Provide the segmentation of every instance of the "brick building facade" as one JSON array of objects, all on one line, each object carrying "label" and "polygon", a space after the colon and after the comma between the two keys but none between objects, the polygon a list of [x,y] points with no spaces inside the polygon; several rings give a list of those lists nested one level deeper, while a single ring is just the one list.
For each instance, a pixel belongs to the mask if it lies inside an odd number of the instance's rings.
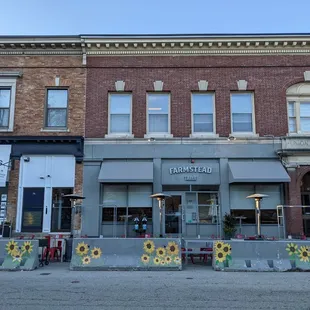
[{"label": "brick building facade", "polygon": [[[0,42],[0,90],[1,94],[0,117],[0,147],[5,148],[10,152],[1,152],[3,164],[2,168],[9,170],[4,181],[4,186],[0,187],[2,206],[6,204],[7,212],[6,218],[12,225],[13,233],[31,233],[70,232],[70,201],[61,198],[63,194],[76,193],[82,194],[82,170],[84,125],[85,111],[85,95],[86,71],[82,61],[82,51],[79,37],[44,37],[40,38],[20,37],[1,37]],[[65,204],[59,208],[60,203]]]},{"label": "brick building facade", "polygon": [[[13,224],[14,233],[71,232],[68,200],[64,201],[62,195],[74,192],[86,196],[82,210],[82,234],[111,236],[136,235],[133,219],[148,218],[146,231],[155,235],[211,236],[221,234],[223,214],[231,213],[241,220],[240,233],[248,235],[255,235],[257,222],[254,202],[246,197],[254,193],[261,193],[269,196],[262,201],[262,233],[269,236],[278,236],[278,227],[293,235],[310,234],[310,211],[305,206],[310,205],[310,156],[308,106],[310,99],[310,37],[305,35],[245,36],[87,36],[65,37],[0,37],[0,145],[1,149],[0,184],[1,204],[7,206],[7,217]],[[150,200],[150,194],[159,192],[170,195],[160,213],[156,200]],[[277,205],[284,205],[285,225],[280,221]]]},{"label": "brick building facade", "polygon": [[[85,130],[86,137],[84,178],[89,179],[108,174],[110,161],[114,161],[115,169],[128,161],[128,169],[134,169],[129,165],[136,161],[153,163],[153,186],[143,185],[145,192],[163,192],[173,196],[164,211],[175,216],[174,222],[169,220],[168,215],[163,214],[162,228],[152,221],[150,232],[179,233],[190,236],[216,234],[215,225],[219,221],[211,216],[213,206],[210,201],[215,199],[220,206],[221,214],[232,212],[243,221],[242,233],[255,234],[256,224],[254,202],[246,199],[247,195],[257,192],[269,195],[262,203],[263,233],[270,236],[278,236],[277,205],[284,205],[286,225],[278,225],[292,235],[310,234],[308,217],[300,189],[304,173],[309,172],[309,162],[306,149],[302,154],[303,162],[297,166],[294,162],[297,149],[293,147],[289,149],[289,156],[284,145],[289,142],[307,141],[310,131],[302,124],[300,111],[296,107],[291,110],[289,88],[310,85],[310,69],[309,36],[274,36],[92,36],[82,37],[87,46],[87,92]],[[138,214],[130,211],[131,192],[130,186],[136,182],[129,181],[120,173],[118,179],[105,177],[84,187],[86,201],[94,205],[104,204],[106,197],[113,197],[116,205],[123,206],[124,202],[118,200],[119,190],[127,197],[126,215],[134,217]],[[165,169],[184,168],[184,165],[219,165],[221,181],[200,180],[194,174],[172,182],[165,177]],[[162,109],[161,103],[154,107],[149,104],[154,95],[167,94],[167,112],[168,126],[160,132],[149,132],[152,126],[151,111]],[[250,111],[240,111],[251,114],[251,130],[233,130],[239,126],[233,119],[240,112],[234,105],[234,95],[251,95]],[[90,229],[90,233],[107,235],[112,234],[105,229],[113,221],[108,206],[93,210],[93,218],[98,217],[102,220],[97,228]],[[200,115],[195,114],[195,96],[212,96],[212,112],[197,111]],[[263,173],[270,161],[279,163],[287,172],[284,178],[276,176],[277,168],[272,166]],[[230,177],[235,163],[240,164],[236,170],[249,170],[246,178]],[[212,130],[202,130],[204,119],[209,112],[213,115]],[[157,217],[157,201],[144,203],[154,211],[147,210],[153,219]],[[121,130],[114,129],[115,119],[123,112],[122,119],[127,125]],[[195,196],[194,219],[190,219],[189,195]],[[117,98],[117,94],[127,96],[127,110],[117,111],[116,105],[125,107],[126,103]],[[181,204],[182,221],[177,219],[178,208],[174,204]],[[199,206],[198,199],[207,199],[206,206]],[[242,162],[253,162],[253,166],[245,166]],[[310,96],[307,89],[301,96]],[[117,189],[123,183],[127,189]],[[201,190],[194,190],[199,185],[204,185]],[[130,120],[124,119],[124,112]],[[291,116],[298,113],[297,119]],[[86,220],[85,227],[91,223]],[[294,209],[286,206],[295,205]],[[200,228],[193,228],[195,223]]]}]

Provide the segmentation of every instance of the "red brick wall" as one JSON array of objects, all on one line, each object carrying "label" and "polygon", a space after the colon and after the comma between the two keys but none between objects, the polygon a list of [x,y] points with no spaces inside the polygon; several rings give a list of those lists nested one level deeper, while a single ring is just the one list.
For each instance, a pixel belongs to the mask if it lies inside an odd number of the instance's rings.
[{"label": "red brick wall", "polygon": [[[0,71],[23,71],[23,76],[17,79],[14,126],[14,132],[10,133],[0,131],[0,135],[71,135],[84,135],[85,99],[86,69],[82,67],[82,56],[35,56],[31,57],[23,56],[0,56]],[[46,91],[46,87],[51,86],[55,86],[55,77],[60,76],[60,86],[64,86],[69,88],[69,100],[68,127],[71,132],[40,132],[44,126]]]},{"label": "red brick wall", "polygon": [[[296,169],[290,170],[288,172],[291,178],[291,182],[287,186],[287,199],[286,203],[289,205],[302,205],[301,196],[301,183],[303,178],[306,173],[310,171],[310,166],[302,166]],[[297,208],[286,208],[286,218],[287,230],[288,234],[297,235],[304,233],[303,225],[302,212],[302,208],[295,207]]]},{"label": "red brick wall", "polygon": [[198,90],[198,80],[208,80],[209,84],[208,90],[215,91],[216,107],[216,131],[221,136],[228,136],[230,132],[230,91],[237,90],[237,80],[243,79],[248,81],[248,90],[255,91],[256,132],[261,136],[268,135],[282,136],[288,132],[285,90],[291,85],[303,81],[303,72],[310,69],[310,56],[174,56],[117,56],[101,57],[88,57],[87,64],[87,93],[86,124],[86,137],[103,137],[108,131],[108,91],[115,91],[115,80],[125,80],[125,90],[133,92],[133,132],[136,137],[143,137],[146,131],[146,91],[153,91],[153,81],[158,80],[164,81],[164,90],[171,92],[171,132],[176,137],[188,137],[191,132],[191,116],[190,93]]}]

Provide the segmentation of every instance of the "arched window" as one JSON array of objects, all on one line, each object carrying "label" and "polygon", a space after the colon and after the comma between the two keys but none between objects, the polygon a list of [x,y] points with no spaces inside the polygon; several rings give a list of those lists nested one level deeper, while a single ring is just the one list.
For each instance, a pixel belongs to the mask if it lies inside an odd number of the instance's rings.
[{"label": "arched window", "polygon": [[310,83],[300,83],[292,86],[288,88],[286,92],[288,109],[288,113],[289,133],[304,134],[310,134]]}]

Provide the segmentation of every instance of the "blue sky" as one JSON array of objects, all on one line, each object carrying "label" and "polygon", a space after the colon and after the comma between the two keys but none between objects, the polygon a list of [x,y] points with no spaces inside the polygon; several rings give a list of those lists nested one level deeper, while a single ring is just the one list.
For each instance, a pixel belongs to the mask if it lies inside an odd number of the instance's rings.
[{"label": "blue sky", "polygon": [[58,35],[97,34],[138,34],[201,33],[283,33],[310,32],[310,0],[165,0],[23,0],[1,0],[0,17],[0,35],[49,35],[54,34]]}]

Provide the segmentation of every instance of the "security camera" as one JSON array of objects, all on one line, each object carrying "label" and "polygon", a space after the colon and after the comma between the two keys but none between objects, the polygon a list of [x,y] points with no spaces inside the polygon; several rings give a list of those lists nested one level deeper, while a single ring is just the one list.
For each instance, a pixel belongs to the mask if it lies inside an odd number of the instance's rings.
[{"label": "security camera", "polygon": [[30,157],[24,157],[24,162],[30,162]]}]

